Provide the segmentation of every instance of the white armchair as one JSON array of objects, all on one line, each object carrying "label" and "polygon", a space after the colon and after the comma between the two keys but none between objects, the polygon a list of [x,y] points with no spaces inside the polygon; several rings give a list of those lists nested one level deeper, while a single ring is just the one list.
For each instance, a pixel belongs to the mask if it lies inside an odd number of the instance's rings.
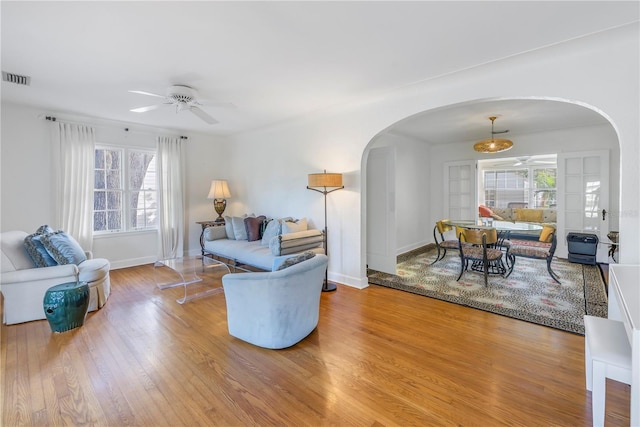
[{"label": "white armchair", "polygon": [[228,327],[230,335],[258,346],[273,349],[279,349],[289,347],[300,341],[312,332],[318,325],[320,297],[328,259],[324,254],[317,254],[312,258],[278,271],[249,273],[226,274],[222,278],[227,308]]},{"label": "white armchair", "polygon": [[46,292],[50,287],[67,282],[73,282],[77,280],[87,282],[90,289],[89,311],[94,311],[101,307],[105,304],[110,293],[109,264],[108,260],[101,258],[93,258],[91,252],[86,252],[87,260],[78,265],[70,264],[37,268],[27,253],[24,248],[24,240],[28,234],[23,231],[8,231],[0,234],[1,257],[0,290],[4,298],[3,323],[12,324],[42,319],[46,318],[43,307],[43,299]]}]

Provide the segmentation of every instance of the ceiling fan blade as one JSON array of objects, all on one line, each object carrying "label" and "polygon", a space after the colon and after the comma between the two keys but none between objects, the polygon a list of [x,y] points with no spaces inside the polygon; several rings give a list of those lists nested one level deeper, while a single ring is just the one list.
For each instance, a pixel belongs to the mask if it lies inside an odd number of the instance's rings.
[{"label": "ceiling fan blade", "polygon": [[156,97],[165,98],[165,96],[148,92],[143,91],[131,90],[128,92],[133,93],[145,95],[152,96]]},{"label": "ceiling fan blade", "polygon": [[199,105],[202,105],[214,107],[221,107],[234,109],[237,108],[236,105],[230,102],[216,101],[198,100],[200,101],[196,103]]},{"label": "ceiling fan blade", "polygon": [[162,104],[158,104],[154,105],[136,108],[129,110],[132,112],[140,113],[154,110],[159,108]]},{"label": "ceiling fan blade", "polygon": [[209,124],[214,124],[219,123],[219,122],[208,114],[198,107],[196,106],[192,106],[192,107],[188,109],[194,114],[204,121]]}]

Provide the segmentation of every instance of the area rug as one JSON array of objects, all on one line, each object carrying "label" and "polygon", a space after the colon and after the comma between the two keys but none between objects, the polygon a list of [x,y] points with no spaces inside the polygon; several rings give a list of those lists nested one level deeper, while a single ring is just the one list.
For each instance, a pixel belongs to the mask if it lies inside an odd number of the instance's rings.
[{"label": "area rug", "polygon": [[460,271],[460,259],[457,252],[449,254],[442,260],[430,265],[436,257],[436,248],[425,247],[399,256],[396,275],[368,269],[368,278],[370,283],[410,292],[562,330],[584,335],[583,315],[588,314],[601,317],[607,317],[607,298],[605,286],[598,266],[576,264],[557,258],[553,260],[552,267],[559,277],[561,284],[556,283],[548,274],[545,260],[518,258],[513,273],[507,278],[497,275],[489,275],[489,285],[485,287],[482,273],[466,271],[460,281],[456,281]]}]

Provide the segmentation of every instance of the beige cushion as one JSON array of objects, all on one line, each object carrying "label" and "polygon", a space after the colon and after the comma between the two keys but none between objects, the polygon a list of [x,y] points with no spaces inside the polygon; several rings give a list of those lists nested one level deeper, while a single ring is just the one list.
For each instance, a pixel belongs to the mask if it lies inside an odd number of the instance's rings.
[{"label": "beige cushion", "polygon": [[531,222],[538,222],[538,223],[542,222],[542,209],[536,209],[516,208],[515,211],[516,221]]},{"label": "beige cushion", "polygon": [[282,234],[294,233],[302,231],[306,231],[308,229],[307,220],[305,217],[294,222],[290,221],[287,221],[282,224]]}]

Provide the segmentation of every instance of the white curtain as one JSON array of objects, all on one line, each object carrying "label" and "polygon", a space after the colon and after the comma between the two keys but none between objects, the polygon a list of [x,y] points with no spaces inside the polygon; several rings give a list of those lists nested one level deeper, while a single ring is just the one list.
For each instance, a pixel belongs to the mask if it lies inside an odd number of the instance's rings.
[{"label": "white curtain", "polygon": [[53,156],[54,168],[54,201],[56,226],[74,237],[84,250],[91,251],[93,243],[93,218],[94,182],[95,130],[91,127],[80,125],[58,122],[54,122],[55,132]]},{"label": "white curtain", "polygon": [[159,218],[159,255],[160,259],[183,257],[184,221],[184,210],[182,164],[182,148],[181,139],[172,137],[162,137],[158,137],[157,162]]}]

